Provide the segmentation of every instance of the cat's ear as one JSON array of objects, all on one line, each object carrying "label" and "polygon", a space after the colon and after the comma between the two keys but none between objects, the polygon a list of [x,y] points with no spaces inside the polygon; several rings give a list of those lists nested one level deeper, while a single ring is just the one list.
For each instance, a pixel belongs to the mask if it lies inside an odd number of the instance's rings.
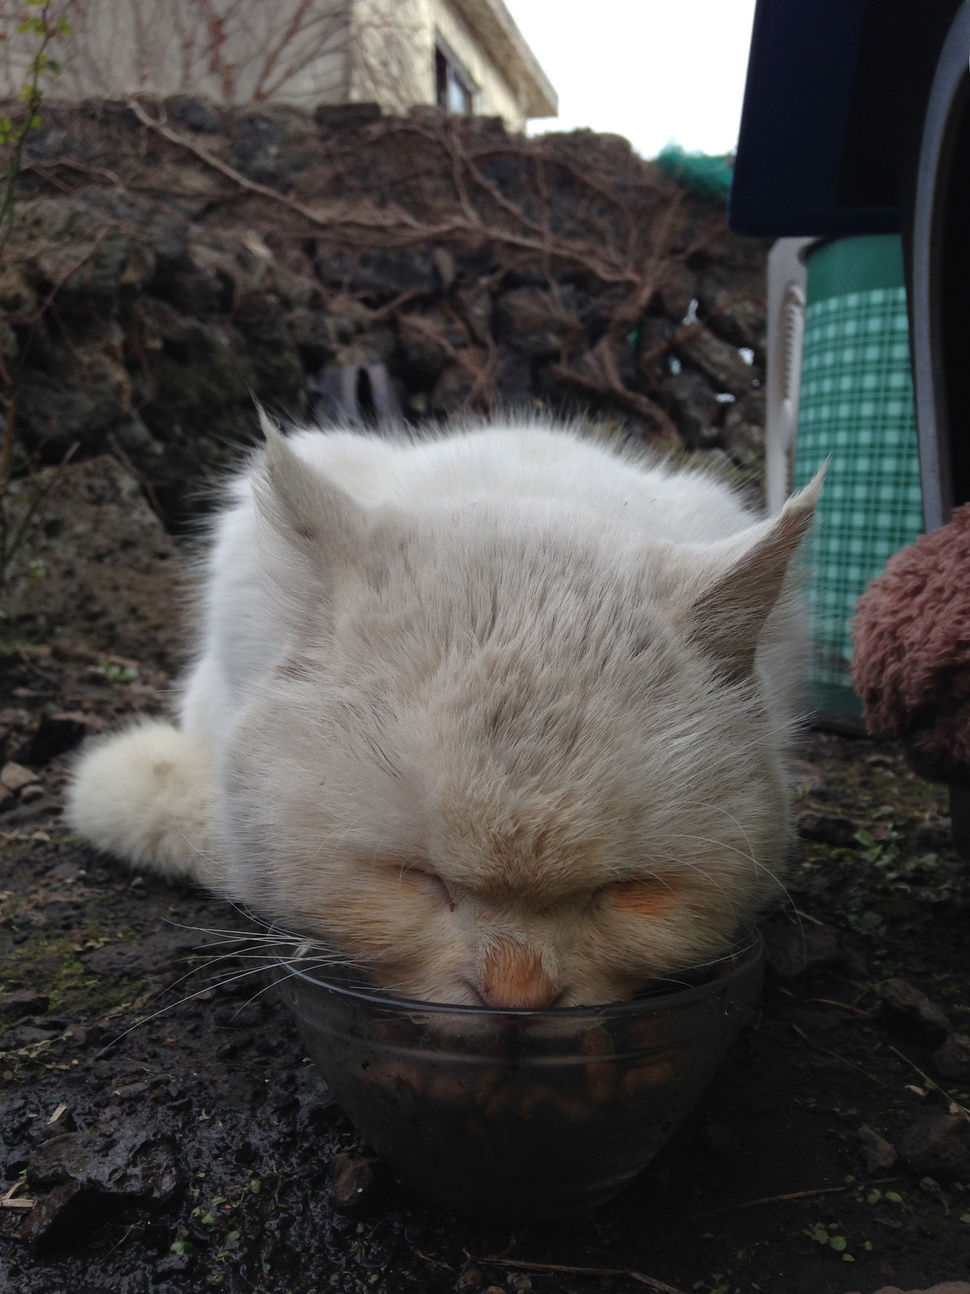
[{"label": "cat's ear", "polygon": [[686,620],[690,637],[718,662],[725,676],[737,682],[751,674],[759,638],[767,618],[782,594],[792,560],[811,526],[827,466],[826,462],[803,490],[790,498],[778,515],[765,521],[729,546],[718,562],[718,569],[709,570],[689,609]]},{"label": "cat's ear", "polygon": [[253,481],[258,511],[280,536],[310,560],[315,567],[330,567],[359,552],[368,526],[365,510],[344,491],[330,482],[295,453],[274,422],[259,408],[260,423],[265,439],[265,458]]}]

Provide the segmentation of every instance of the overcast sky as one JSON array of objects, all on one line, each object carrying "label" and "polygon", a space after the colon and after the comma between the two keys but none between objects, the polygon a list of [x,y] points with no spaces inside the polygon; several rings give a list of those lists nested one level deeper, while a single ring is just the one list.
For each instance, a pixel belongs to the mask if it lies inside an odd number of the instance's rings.
[{"label": "overcast sky", "polygon": [[652,158],[671,140],[688,149],[717,154],[731,151],[736,145],[755,0],[596,0],[582,7],[557,0],[506,0],[507,7],[559,95],[560,118],[530,124],[529,132],[583,127],[625,135],[642,155]]}]

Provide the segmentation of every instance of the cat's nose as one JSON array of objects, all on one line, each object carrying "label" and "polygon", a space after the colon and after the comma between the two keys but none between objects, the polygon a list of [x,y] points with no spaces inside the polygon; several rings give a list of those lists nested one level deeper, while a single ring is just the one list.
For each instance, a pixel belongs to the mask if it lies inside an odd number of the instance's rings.
[{"label": "cat's nose", "polygon": [[559,995],[559,988],[547,972],[539,953],[513,938],[506,936],[494,940],[484,955],[480,971],[475,978],[475,987],[486,1005],[494,1009],[544,1009],[553,1005]]}]

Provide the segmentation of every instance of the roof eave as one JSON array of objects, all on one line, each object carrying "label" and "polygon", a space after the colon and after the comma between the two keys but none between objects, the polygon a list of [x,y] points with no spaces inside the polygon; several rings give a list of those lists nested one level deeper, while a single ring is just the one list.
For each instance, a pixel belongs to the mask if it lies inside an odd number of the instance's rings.
[{"label": "roof eave", "polygon": [[503,0],[449,0],[480,40],[485,51],[524,100],[525,115],[529,118],[555,117],[558,113],[558,94],[516,25]]}]

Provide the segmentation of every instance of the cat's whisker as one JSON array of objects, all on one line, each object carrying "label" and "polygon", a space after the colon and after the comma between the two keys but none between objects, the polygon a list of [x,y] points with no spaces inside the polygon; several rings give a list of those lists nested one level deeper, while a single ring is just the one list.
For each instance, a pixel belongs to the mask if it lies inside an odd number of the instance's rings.
[{"label": "cat's whisker", "polygon": [[220,865],[214,857],[203,849],[187,834],[178,818],[173,818],[173,826],[188,848],[197,858],[202,860],[207,866],[196,864],[199,873],[213,880],[217,880],[220,874]]},{"label": "cat's whisker", "polygon": [[748,856],[755,870],[764,873],[769,878],[788,904],[794,914],[799,925],[799,929],[803,931],[803,924],[797,910],[797,906],[791,894],[776,872],[755,856],[749,837],[742,823],[724,806],[706,803],[696,806],[724,814],[740,832],[748,845]]},{"label": "cat's whisker", "polygon": [[247,970],[214,984],[208,984],[193,993],[184,995],[177,1000],[143,1018],[137,1020],[108,1043],[97,1053],[96,1059],[100,1059],[109,1050],[135,1030],[162,1016],[170,1013],[186,1003],[196,1000],[204,993],[211,992],[246,976],[261,973],[265,970],[265,966],[261,965]]}]

